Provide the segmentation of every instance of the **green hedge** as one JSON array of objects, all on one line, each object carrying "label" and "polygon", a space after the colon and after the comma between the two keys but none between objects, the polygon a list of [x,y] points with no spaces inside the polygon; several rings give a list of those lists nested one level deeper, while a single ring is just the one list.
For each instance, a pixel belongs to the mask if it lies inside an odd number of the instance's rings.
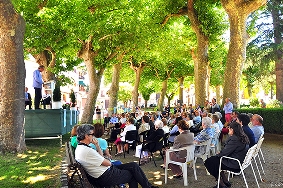
[{"label": "green hedge", "polygon": [[283,108],[243,108],[241,109],[237,109],[238,112],[243,113],[247,113],[258,114],[262,116],[264,121],[263,120],[263,124],[265,131],[266,132],[268,133],[283,134]]}]

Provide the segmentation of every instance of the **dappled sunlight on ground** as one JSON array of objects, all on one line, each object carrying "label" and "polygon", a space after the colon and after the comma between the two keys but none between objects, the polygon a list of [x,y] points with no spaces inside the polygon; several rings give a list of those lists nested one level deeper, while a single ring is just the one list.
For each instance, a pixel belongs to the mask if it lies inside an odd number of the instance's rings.
[{"label": "dappled sunlight on ground", "polygon": [[29,177],[25,180],[21,182],[25,183],[29,183],[32,184],[38,181],[42,181],[48,179],[48,176],[40,174],[36,176],[33,176]]},{"label": "dappled sunlight on ground", "polygon": [[16,156],[23,159],[28,157],[28,155],[24,154],[19,154]]},{"label": "dappled sunlight on ground", "polygon": [[1,181],[7,178],[7,176],[1,176],[0,178],[0,182]]}]

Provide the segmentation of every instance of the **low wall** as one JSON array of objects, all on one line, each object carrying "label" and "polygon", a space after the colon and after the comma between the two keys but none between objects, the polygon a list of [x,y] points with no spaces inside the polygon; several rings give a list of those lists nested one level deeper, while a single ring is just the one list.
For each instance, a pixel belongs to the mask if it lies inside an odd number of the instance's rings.
[{"label": "low wall", "polygon": [[44,110],[25,110],[25,123],[24,127],[25,131],[25,137],[27,138],[44,137],[49,137],[61,135],[65,134],[71,131],[72,127],[76,124],[78,123],[77,115],[77,111],[62,109],[48,109]]}]

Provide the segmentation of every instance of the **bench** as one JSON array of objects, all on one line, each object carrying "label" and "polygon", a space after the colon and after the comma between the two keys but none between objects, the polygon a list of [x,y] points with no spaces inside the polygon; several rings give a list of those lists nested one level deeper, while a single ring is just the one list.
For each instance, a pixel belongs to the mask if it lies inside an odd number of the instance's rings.
[{"label": "bench", "polygon": [[91,185],[88,180],[87,177],[85,170],[83,168],[80,163],[76,162],[75,158],[74,157],[74,148],[72,147],[70,142],[66,142],[65,144],[66,156],[68,166],[67,167],[68,183],[68,187],[72,187],[73,186],[71,185],[76,183],[74,179],[75,176],[77,176],[79,180],[80,186],[80,187],[85,188],[93,188],[96,186]]},{"label": "bench", "polygon": [[[76,186],[71,186],[77,183],[76,182],[74,178],[75,176],[78,177],[79,183],[81,188],[102,188],[102,187],[95,185],[91,184],[88,178],[89,175],[86,172],[81,164],[75,160],[74,153],[74,148],[72,147],[70,142],[66,142],[65,145],[66,154],[67,166],[68,187],[78,187]],[[115,185],[108,188],[113,188],[117,187],[120,188],[120,186],[119,185]]]}]

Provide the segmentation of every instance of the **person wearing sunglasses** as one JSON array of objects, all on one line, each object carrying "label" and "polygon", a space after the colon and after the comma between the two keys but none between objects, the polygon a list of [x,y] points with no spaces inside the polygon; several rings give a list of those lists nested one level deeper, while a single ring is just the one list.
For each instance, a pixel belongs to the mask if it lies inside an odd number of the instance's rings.
[{"label": "person wearing sunglasses", "polygon": [[[133,162],[122,164],[117,166],[113,166],[110,161],[104,158],[102,152],[100,148],[97,140],[94,136],[95,134],[95,130],[93,126],[89,124],[83,124],[77,128],[77,138],[79,142],[77,147],[75,151],[75,158],[83,167],[86,171],[88,175],[90,183],[97,185],[101,187],[105,187],[123,184],[128,183],[130,188],[138,188],[138,183],[144,188],[155,188],[158,186],[153,186],[148,180],[144,173],[137,163]],[[97,150],[92,149],[88,144],[92,143],[96,146]]]}]

